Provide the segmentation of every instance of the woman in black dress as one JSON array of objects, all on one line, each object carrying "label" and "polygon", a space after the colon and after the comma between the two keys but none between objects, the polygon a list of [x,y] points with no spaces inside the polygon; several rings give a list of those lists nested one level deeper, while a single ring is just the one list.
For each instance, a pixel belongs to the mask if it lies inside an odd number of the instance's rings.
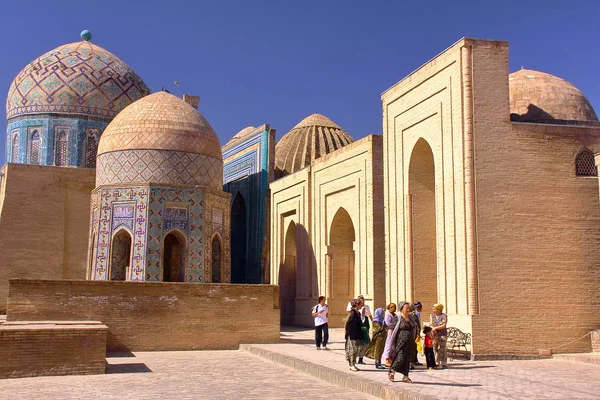
[{"label": "woman in black dress", "polygon": [[392,364],[388,376],[391,381],[394,381],[394,374],[397,371],[403,374],[402,382],[409,383],[413,381],[409,378],[410,364],[414,356],[416,346],[414,324],[410,318],[410,304],[405,302],[399,302],[399,309],[400,314],[397,325],[394,330],[393,334],[394,354],[392,358]]}]

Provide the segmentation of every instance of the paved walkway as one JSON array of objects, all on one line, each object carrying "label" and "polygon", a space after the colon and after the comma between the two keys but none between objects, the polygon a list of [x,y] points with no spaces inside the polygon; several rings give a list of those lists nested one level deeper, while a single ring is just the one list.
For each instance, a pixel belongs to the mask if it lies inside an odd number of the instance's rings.
[{"label": "paved walkway", "polygon": [[107,375],[41,377],[0,380],[0,398],[13,399],[160,399],[166,398],[181,399],[325,399],[329,400],[344,399],[358,400],[375,398],[366,393],[385,399],[561,399],[600,399],[600,366],[553,359],[526,361],[453,361],[447,370],[429,371],[421,367],[411,373],[414,384],[390,383],[385,372],[375,369],[372,359],[358,372],[349,371],[344,358],[342,330],[331,330],[330,351],[318,351],[314,349],[312,330],[287,329],[282,332],[282,343],[270,345],[244,345],[242,351],[141,352],[113,355],[108,358]]},{"label": "paved walkway", "polygon": [[[479,361],[475,362],[460,360],[450,361],[448,369],[430,371],[421,366],[411,372],[411,379],[416,383],[410,384],[398,382],[393,383],[388,380],[386,372],[376,369],[372,360],[367,359],[368,365],[360,366],[361,372],[350,372],[344,359],[343,330],[331,329],[330,351],[318,351],[314,348],[312,331],[292,329],[282,332],[283,343],[274,345],[259,345],[243,346],[246,350],[273,360],[289,364],[291,359],[296,368],[331,382],[358,388],[382,398],[441,399],[551,399],[563,400],[572,399],[600,399],[600,366],[556,359],[505,361]],[[351,383],[358,380],[359,384],[348,384],[349,379]]]}]

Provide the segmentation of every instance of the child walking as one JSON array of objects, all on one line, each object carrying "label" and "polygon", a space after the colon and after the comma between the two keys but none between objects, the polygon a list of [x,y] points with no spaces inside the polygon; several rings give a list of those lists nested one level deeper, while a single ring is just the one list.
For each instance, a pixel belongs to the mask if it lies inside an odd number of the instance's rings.
[{"label": "child walking", "polygon": [[427,368],[432,371],[436,367],[434,350],[433,345],[433,334],[431,326],[426,326],[423,328],[424,338],[424,351],[426,359]]}]

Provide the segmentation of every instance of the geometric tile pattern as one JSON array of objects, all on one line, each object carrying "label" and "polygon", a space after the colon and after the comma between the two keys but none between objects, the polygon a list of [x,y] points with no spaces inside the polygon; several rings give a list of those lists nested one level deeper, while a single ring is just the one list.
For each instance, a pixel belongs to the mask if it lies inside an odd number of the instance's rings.
[{"label": "geometric tile pattern", "polygon": [[134,71],[116,56],[93,43],[83,41],[60,46],[44,54],[28,64],[15,78],[10,86],[6,103],[7,119],[26,114],[53,113],[99,116],[113,118],[125,107],[149,93],[148,88]]},{"label": "geometric tile pattern", "polygon": [[213,246],[212,246],[215,236],[219,238],[221,242],[222,257],[221,260],[221,283],[227,283],[231,282],[231,263],[230,208],[230,195],[222,192],[219,194],[208,192],[205,195],[205,204],[204,255],[204,269],[203,274],[204,282],[208,283],[212,282]]},{"label": "geometric tile pattern", "polygon": [[[252,132],[249,127],[241,131],[223,147],[224,172],[223,179],[223,190],[231,194],[233,199],[239,191],[246,203],[247,216],[246,235],[247,239],[245,271],[241,274],[247,283],[263,283],[264,257],[266,235],[268,186],[269,182],[270,162],[273,156],[269,153],[270,129],[266,124],[265,129],[259,130],[253,128],[256,132]],[[223,253],[229,255],[228,251]]]},{"label": "geometric tile pattern", "polygon": [[[101,134],[109,122],[97,121],[92,121],[75,117],[42,115],[36,115],[8,120],[6,148],[6,162],[23,163],[28,163],[28,157],[27,152],[30,148],[31,140],[31,129],[39,129],[40,138],[39,165],[59,165],[85,167],[89,167],[87,163],[91,160],[95,161],[97,144]],[[66,164],[58,163],[57,152],[66,145]],[[58,138],[60,132],[67,133],[67,142],[61,142]],[[90,131],[93,143],[86,137]],[[15,134],[17,138],[15,146]]]},{"label": "geometric tile pattern", "polygon": [[[206,277],[210,278],[212,262],[212,253],[204,251],[206,240],[210,245],[217,231],[212,227],[211,218],[206,217],[206,201],[211,209],[218,209],[223,217],[219,220],[223,251],[229,252],[229,195],[222,192],[218,193],[201,188],[174,188],[148,185],[144,186],[98,187],[92,192],[92,221],[90,241],[92,263],[91,280],[107,280],[110,260],[115,260],[115,254],[110,255],[111,243],[117,233],[127,230],[132,238],[130,253],[129,274],[126,278],[131,281],[162,281],[161,271],[163,244],[166,235],[174,229],[178,229],[185,237],[186,243],[185,249],[187,253],[184,258],[187,262],[184,275],[187,282],[204,282]],[[225,253],[223,259],[223,282],[230,282],[229,255]],[[122,279],[120,269],[113,269],[112,277]],[[206,253],[210,259],[205,260]]]},{"label": "geometric tile pattern", "polygon": [[151,183],[177,185],[194,185],[207,186],[217,189],[222,189],[222,160],[198,154],[167,150],[146,150],[123,150],[100,154],[97,158],[96,186],[100,186],[125,183],[130,184]]}]

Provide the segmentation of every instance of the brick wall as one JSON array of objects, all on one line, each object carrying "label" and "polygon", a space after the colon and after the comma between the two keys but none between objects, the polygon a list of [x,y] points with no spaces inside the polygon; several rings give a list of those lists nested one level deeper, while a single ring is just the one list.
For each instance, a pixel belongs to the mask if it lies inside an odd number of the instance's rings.
[{"label": "brick wall", "polygon": [[0,352],[2,359],[0,363],[0,378],[11,378],[50,375],[102,374],[105,370],[106,342],[108,328],[98,322],[47,322],[7,322],[0,325]]},{"label": "brick wall", "polygon": [[3,168],[2,188],[0,194],[0,314],[5,313],[9,278],[59,279],[84,279],[86,275],[86,267],[89,227],[90,196],[95,180],[95,170],[89,169],[15,164],[8,164]]},{"label": "brick wall", "polygon": [[271,343],[279,341],[279,298],[278,287],[269,285],[241,285],[219,284],[77,281],[10,280],[7,321],[78,320],[98,320],[109,327],[107,346],[109,350],[128,350],[133,351],[166,350],[238,349],[239,343]]}]

